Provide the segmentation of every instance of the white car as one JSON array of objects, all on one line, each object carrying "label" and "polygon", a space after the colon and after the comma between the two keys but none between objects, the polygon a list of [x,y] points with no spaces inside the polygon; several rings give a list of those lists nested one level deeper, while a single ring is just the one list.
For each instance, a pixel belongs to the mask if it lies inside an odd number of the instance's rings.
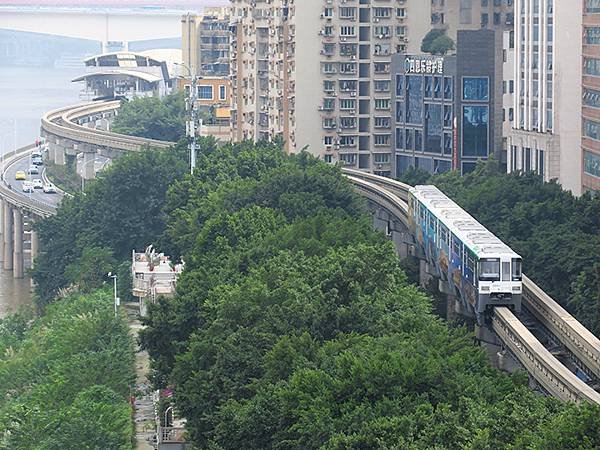
[{"label": "white car", "polygon": [[43,187],[43,183],[41,179],[33,179],[32,184],[33,188],[36,189],[42,189]]},{"label": "white car", "polygon": [[50,183],[44,183],[43,188],[43,192],[46,193],[56,193],[56,189],[54,185]]},{"label": "white car", "polygon": [[38,166],[33,165],[31,166],[30,166],[27,172],[29,174],[35,175],[39,174],[39,170]]},{"label": "white car", "polygon": [[31,182],[27,181],[24,181],[22,184],[22,191],[28,193],[34,192],[34,188]]}]

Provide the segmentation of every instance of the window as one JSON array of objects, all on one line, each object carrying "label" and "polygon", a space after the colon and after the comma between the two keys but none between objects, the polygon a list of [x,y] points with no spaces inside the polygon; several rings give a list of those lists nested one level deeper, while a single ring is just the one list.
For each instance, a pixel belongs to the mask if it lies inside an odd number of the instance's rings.
[{"label": "window", "polygon": [[402,75],[397,75],[396,78],[396,96],[401,97],[405,96],[404,95],[404,76]]},{"label": "window", "polygon": [[522,260],[518,258],[513,258],[512,261],[512,281],[521,281],[522,279]]},{"label": "window", "polygon": [[512,274],[511,273],[511,263],[507,261],[503,261],[502,264],[502,272],[501,277],[502,281],[511,281]]},{"label": "window", "polygon": [[468,101],[489,101],[489,79],[486,77],[463,77],[463,100]]},{"label": "window", "polygon": [[591,152],[584,149],[584,172],[589,175],[600,178],[600,155]]},{"label": "window", "polygon": [[198,88],[198,93],[200,100],[213,100],[213,86],[209,85],[200,85]]},{"label": "window", "polygon": [[386,153],[374,153],[374,162],[377,164],[388,164],[390,161],[390,154]]},{"label": "window", "polygon": [[585,88],[583,96],[583,102],[585,106],[596,108],[600,108],[600,91],[592,89]]},{"label": "window", "polygon": [[500,281],[500,258],[486,258],[479,261],[479,281]]},{"label": "window", "polygon": [[423,118],[423,77],[412,75],[408,77],[407,103],[406,122],[412,124],[422,124]]},{"label": "window", "polygon": [[586,27],[585,30],[584,34],[585,40],[585,44],[592,45],[599,45],[600,43],[600,27]]},{"label": "window", "polygon": [[464,156],[484,157],[488,157],[488,133],[489,123],[488,106],[463,106],[463,119],[462,123],[463,137],[463,148],[462,152]]},{"label": "window", "polygon": [[585,121],[584,119],[584,136],[595,140],[600,140],[600,123],[586,119]]},{"label": "window", "polygon": [[222,101],[226,100],[226,86],[222,85],[220,85],[219,88],[219,100],[223,100]]}]

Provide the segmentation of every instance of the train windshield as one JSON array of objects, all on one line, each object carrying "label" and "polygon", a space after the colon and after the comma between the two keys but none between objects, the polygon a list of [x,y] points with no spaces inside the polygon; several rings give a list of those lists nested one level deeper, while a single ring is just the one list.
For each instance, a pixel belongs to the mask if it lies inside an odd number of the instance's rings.
[{"label": "train windshield", "polygon": [[518,258],[513,258],[512,261],[512,281],[521,281],[522,279],[522,260]]},{"label": "train windshield", "polygon": [[486,259],[481,259],[479,262],[479,281],[500,281],[500,258],[488,258]]}]

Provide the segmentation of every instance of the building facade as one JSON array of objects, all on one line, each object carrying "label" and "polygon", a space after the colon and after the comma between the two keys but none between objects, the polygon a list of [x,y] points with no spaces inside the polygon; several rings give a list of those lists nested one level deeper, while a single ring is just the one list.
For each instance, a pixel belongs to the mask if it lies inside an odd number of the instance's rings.
[{"label": "building facade", "polygon": [[235,140],[284,139],[286,152],[293,153],[305,149],[329,162],[341,162],[345,165],[390,176],[393,168],[392,142],[390,64],[393,53],[418,51],[422,39],[430,28],[430,2],[420,0],[407,0],[393,3],[388,0],[273,0],[232,0],[233,37],[232,52],[232,79],[233,97],[232,126]]},{"label": "building facade", "polygon": [[[231,35],[229,28],[229,8],[205,8],[201,15],[186,14],[181,18],[182,28],[182,44],[183,62],[196,76],[221,77],[228,77],[230,72],[230,65],[229,58]],[[190,74],[183,75],[189,77]]]},{"label": "building facade", "polygon": [[600,0],[586,0],[583,12],[583,69],[582,86],[583,90],[582,105],[582,122],[583,126],[582,147],[582,192],[590,191],[595,193],[600,190]]},{"label": "building facade", "polygon": [[83,82],[83,87],[80,93],[80,98],[85,101],[104,99],[131,99],[143,97],[162,97],[168,94],[173,86],[173,65],[180,57],[179,51],[174,51],[175,56],[166,51],[137,52],[123,52],[107,53],[90,57],[85,59],[86,73],[72,80],[72,82]]},{"label": "building facade", "polygon": [[434,27],[446,29],[449,37],[456,41],[458,30],[466,30],[493,29],[501,31],[512,29],[514,22],[513,0],[431,0],[431,22]]},{"label": "building facade", "polygon": [[582,40],[583,0],[562,1],[546,0],[515,0],[516,21],[515,28],[515,72],[514,119],[513,128],[508,140],[509,151],[507,167],[509,171],[533,171],[541,175],[546,181],[556,179],[563,187],[577,195],[581,194],[582,178],[582,87],[580,82],[573,80],[582,80]]},{"label": "building facade", "polygon": [[442,57],[427,55],[394,55],[392,63],[394,90],[393,94],[395,165],[394,176],[398,177],[411,167],[417,167],[432,173],[441,173],[451,170],[467,173],[473,170],[478,160],[485,160],[492,156],[499,159],[502,147],[502,109],[503,105],[501,43],[497,38],[498,34],[491,30],[459,31],[457,38],[457,52],[455,56]]}]

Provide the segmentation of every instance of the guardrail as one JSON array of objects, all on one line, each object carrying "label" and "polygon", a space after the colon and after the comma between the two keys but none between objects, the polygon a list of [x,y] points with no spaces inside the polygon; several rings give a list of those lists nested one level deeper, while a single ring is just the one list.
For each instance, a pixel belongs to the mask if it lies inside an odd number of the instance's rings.
[{"label": "guardrail", "polygon": [[146,147],[168,148],[173,143],[123,135],[102,130],[93,129],[71,122],[82,117],[118,109],[121,103],[117,101],[111,102],[94,102],[62,108],[48,112],[42,118],[42,128],[46,133],[58,136],[60,138],[83,143],[125,151],[141,151]]},{"label": "guardrail", "polygon": [[600,340],[580,323],[530,279],[523,275],[523,298],[525,307],[572,352],[576,358],[590,370],[600,380]]},{"label": "guardrail", "polygon": [[0,183],[0,196],[16,207],[27,210],[41,217],[47,217],[56,214],[56,208],[22,194],[8,187],[8,184],[5,178],[5,169],[24,157],[28,155],[35,145],[28,145],[28,146],[15,150],[4,155],[4,165],[2,169],[2,183]]},{"label": "guardrail", "polygon": [[551,395],[564,401],[571,401],[579,403],[585,400],[600,405],[600,394],[594,390],[578,378],[554,357],[527,329],[512,313],[507,307],[495,307],[492,325],[494,330],[501,340],[510,350],[527,370]]}]

